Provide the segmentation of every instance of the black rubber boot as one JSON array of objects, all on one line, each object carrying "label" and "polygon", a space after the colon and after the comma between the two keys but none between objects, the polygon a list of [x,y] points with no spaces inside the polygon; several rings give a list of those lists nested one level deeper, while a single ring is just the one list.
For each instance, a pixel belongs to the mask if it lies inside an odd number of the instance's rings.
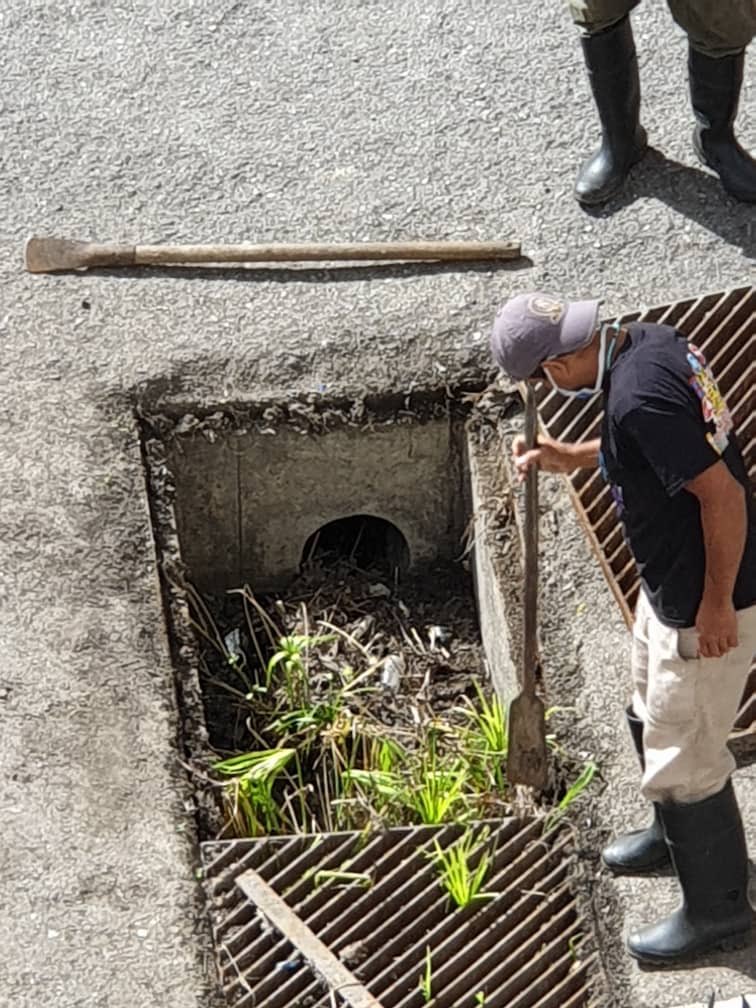
[{"label": "black rubber boot", "polygon": [[[606,847],[602,853],[602,861],[615,875],[637,875],[651,873],[670,866],[671,862],[669,851],[663,832],[658,805],[654,803],[654,817],[652,823],[644,829],[633,831],[619,837]],[[643,741],[643,725],[630,706],[626,711],[626,718],[642,770],[645,769]]]},{"label": "black rubber boot", "polygon": [[631,167],[643,157],[647,146],[646,132],[639,124],[640,100],[640,86],[636,53],[629,16],[605,31],[594,35],[584,36],[581,40],[590,83],[602,127],[602,146],[581,167],[575,187],[575,195],[582,204],[591,205],[603,203],[620,189]]},{"label": "black rubber boot", "polygon": [[697,125],[694,130],[693,143],[699,159],[718,174],[725,190],[736,199],[745,202],[756,202],[756,161],[743,149],[734,136],[733,126],[737,113],[744,69],[745,53],[717,58],[702,54],[690,47],[688,63],[691,99]]},{"label": "black rubber boot", "polygon": [[661,815],[674,866],[683,892],[683,904],[669,917],[631,936],[627,948],[635,958],[646,963],[662,965],[688,961],[702,954],[716,950],[729,951],[747,946],[752,936],[752,912],[748,898],[748,861],[744,831],[732,785],[729,781],[724,789],[715,795],[693,804],[662,804]]}]

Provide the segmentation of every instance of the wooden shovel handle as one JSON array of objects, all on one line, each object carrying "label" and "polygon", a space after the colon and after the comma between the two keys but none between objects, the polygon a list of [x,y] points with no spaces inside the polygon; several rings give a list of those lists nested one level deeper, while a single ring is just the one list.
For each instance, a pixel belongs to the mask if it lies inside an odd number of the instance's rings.
[{"label": "wooden shovel handle", "polygon": [[520,258],[520,243],[497,241],[408,241],[351,243],[347,244],[309,243],[169,245],[121,245],[83,242],[66,239],[32,237],[25,244],[25,264],[29,272],[41,273],[99,267],[119,267],[189,264],[222,264],[242,262],[349,261],[363,260],[380,261],[483,261]]},{"label": "wooden shovel handle", "polygon": [[[535,675],[538,662],[537,635],[538,603],[538,468],[532,464],[526,472],[525,485],[524,546],[523,646],[522,693],[535,695]],[[528,383],[525,390],[525,437],[526,451],[536,446],[537,418],[534,390]]]},{"label": "wooden shovel handle", "polygon": [[135,246],[135,265],[147,265],[169,263],[311,261],[365,260],[443,260],[448,261],[510,259],[520,256],[519,244],[508,242],[456,241],[399,241],[334,244],[322,243],[307,243],[162,246]]}]

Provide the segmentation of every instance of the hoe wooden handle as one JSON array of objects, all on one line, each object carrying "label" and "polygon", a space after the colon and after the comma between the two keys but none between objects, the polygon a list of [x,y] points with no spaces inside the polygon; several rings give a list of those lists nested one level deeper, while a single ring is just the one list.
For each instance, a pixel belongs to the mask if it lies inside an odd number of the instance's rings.
[{"label": "hoe wooden handle", "polygon": [[304,243],[184,245],[116,245],[82,242],[63,239],[31,237],[25,245],[25,265],[28,272],[41,273],[103,267],[268,262],[384,260],[401,261],[479,261],[520,258],[520,243],[495,241],[423,241],[354,243],[348,244]]},{"label": "hoe wooden handle", "polygon": [[[538,533],[539,515],[538,492],[538,469],[536,465],[530,465],[526,473],[525,482],[524,563],[523,655],[522,690],[525,694],[535,695],[535,677],[538,660],[537,632],[538,616]],[[531,385],[525,384],[525,417],[524,434],[526,451],[536,447],[537,433],[537,415],[534,391]]]}]

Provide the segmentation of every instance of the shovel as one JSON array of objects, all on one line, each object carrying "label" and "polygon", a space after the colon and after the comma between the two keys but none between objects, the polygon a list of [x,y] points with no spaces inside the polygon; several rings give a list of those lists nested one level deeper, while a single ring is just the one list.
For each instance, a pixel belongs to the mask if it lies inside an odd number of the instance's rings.
[{"label": "shovel", "polygon": [[352,243],[348,244],[310,243],[171,245],[125,245],[94,243],[55,238],[30,237],[25,244],[25,265],[28,272],[42,273],[90,268],[254,262],[349,261],[363,260],[382,261],[486,261],[502,259],[508,260],[520,258],[520,246],[517,242],[499,241],[405,241]]},{"label": "shovel", "polygon": [[[525,483],[523,639],[520,693],[511,703],[509,709],[507,774],[510,783],[525,785],[542,791],[548,783],[547,756],[545,734],[545,706],[535,691],[537,671],[539,667],[537,647],[538,531],[538,468],[533,465],[527,469]],[[525,433],[526,451],[535,446],[537,420],[533,388],[528,384],[525,394]]]}]

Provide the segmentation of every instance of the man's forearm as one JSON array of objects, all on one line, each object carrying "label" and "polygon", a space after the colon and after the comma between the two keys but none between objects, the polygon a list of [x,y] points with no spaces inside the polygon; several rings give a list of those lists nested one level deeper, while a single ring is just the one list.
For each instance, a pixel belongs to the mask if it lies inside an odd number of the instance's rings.
[{"label": "man's forearm", "polygon": [[598,464],[600,445],[600,439],[595,439],[587,442],[577,443],[569,445],[570,453],[570,459],[574,464],[569,468],[595,468]]},{"label": "man's forearm", "polygon": [[526,471],[532,464],[546,472],[559,473],[568,473],[577,468],[596,468],[598,461],[600,439],[582,443],[561,442],[546,435],[539,435],[535,448],[526,450],[524,438],[520,436],[514,439],[513,448],[514,461],[519,473],[519,480],[523,479]]},{"label": "man's forearm", "polygon": [[716,500],[701,501],[701,519],[705,551],[705,575],[703,597],[707,602],[714,604],[730,604],[746,541],[747,521],[745,495],[740,485],[736,484],[737,489]]},{"label": "man's forearm", "polygon": [[698,633],[698,653],[703,658],[719,658],[738,645],[738,625],[733,599],[734,588],[745,546],[747,526],[747,514],[745,489],[732,475],[721,459],[685,485],[685,489],[698,498],[705,555],[704,584],[695,622]]}]

